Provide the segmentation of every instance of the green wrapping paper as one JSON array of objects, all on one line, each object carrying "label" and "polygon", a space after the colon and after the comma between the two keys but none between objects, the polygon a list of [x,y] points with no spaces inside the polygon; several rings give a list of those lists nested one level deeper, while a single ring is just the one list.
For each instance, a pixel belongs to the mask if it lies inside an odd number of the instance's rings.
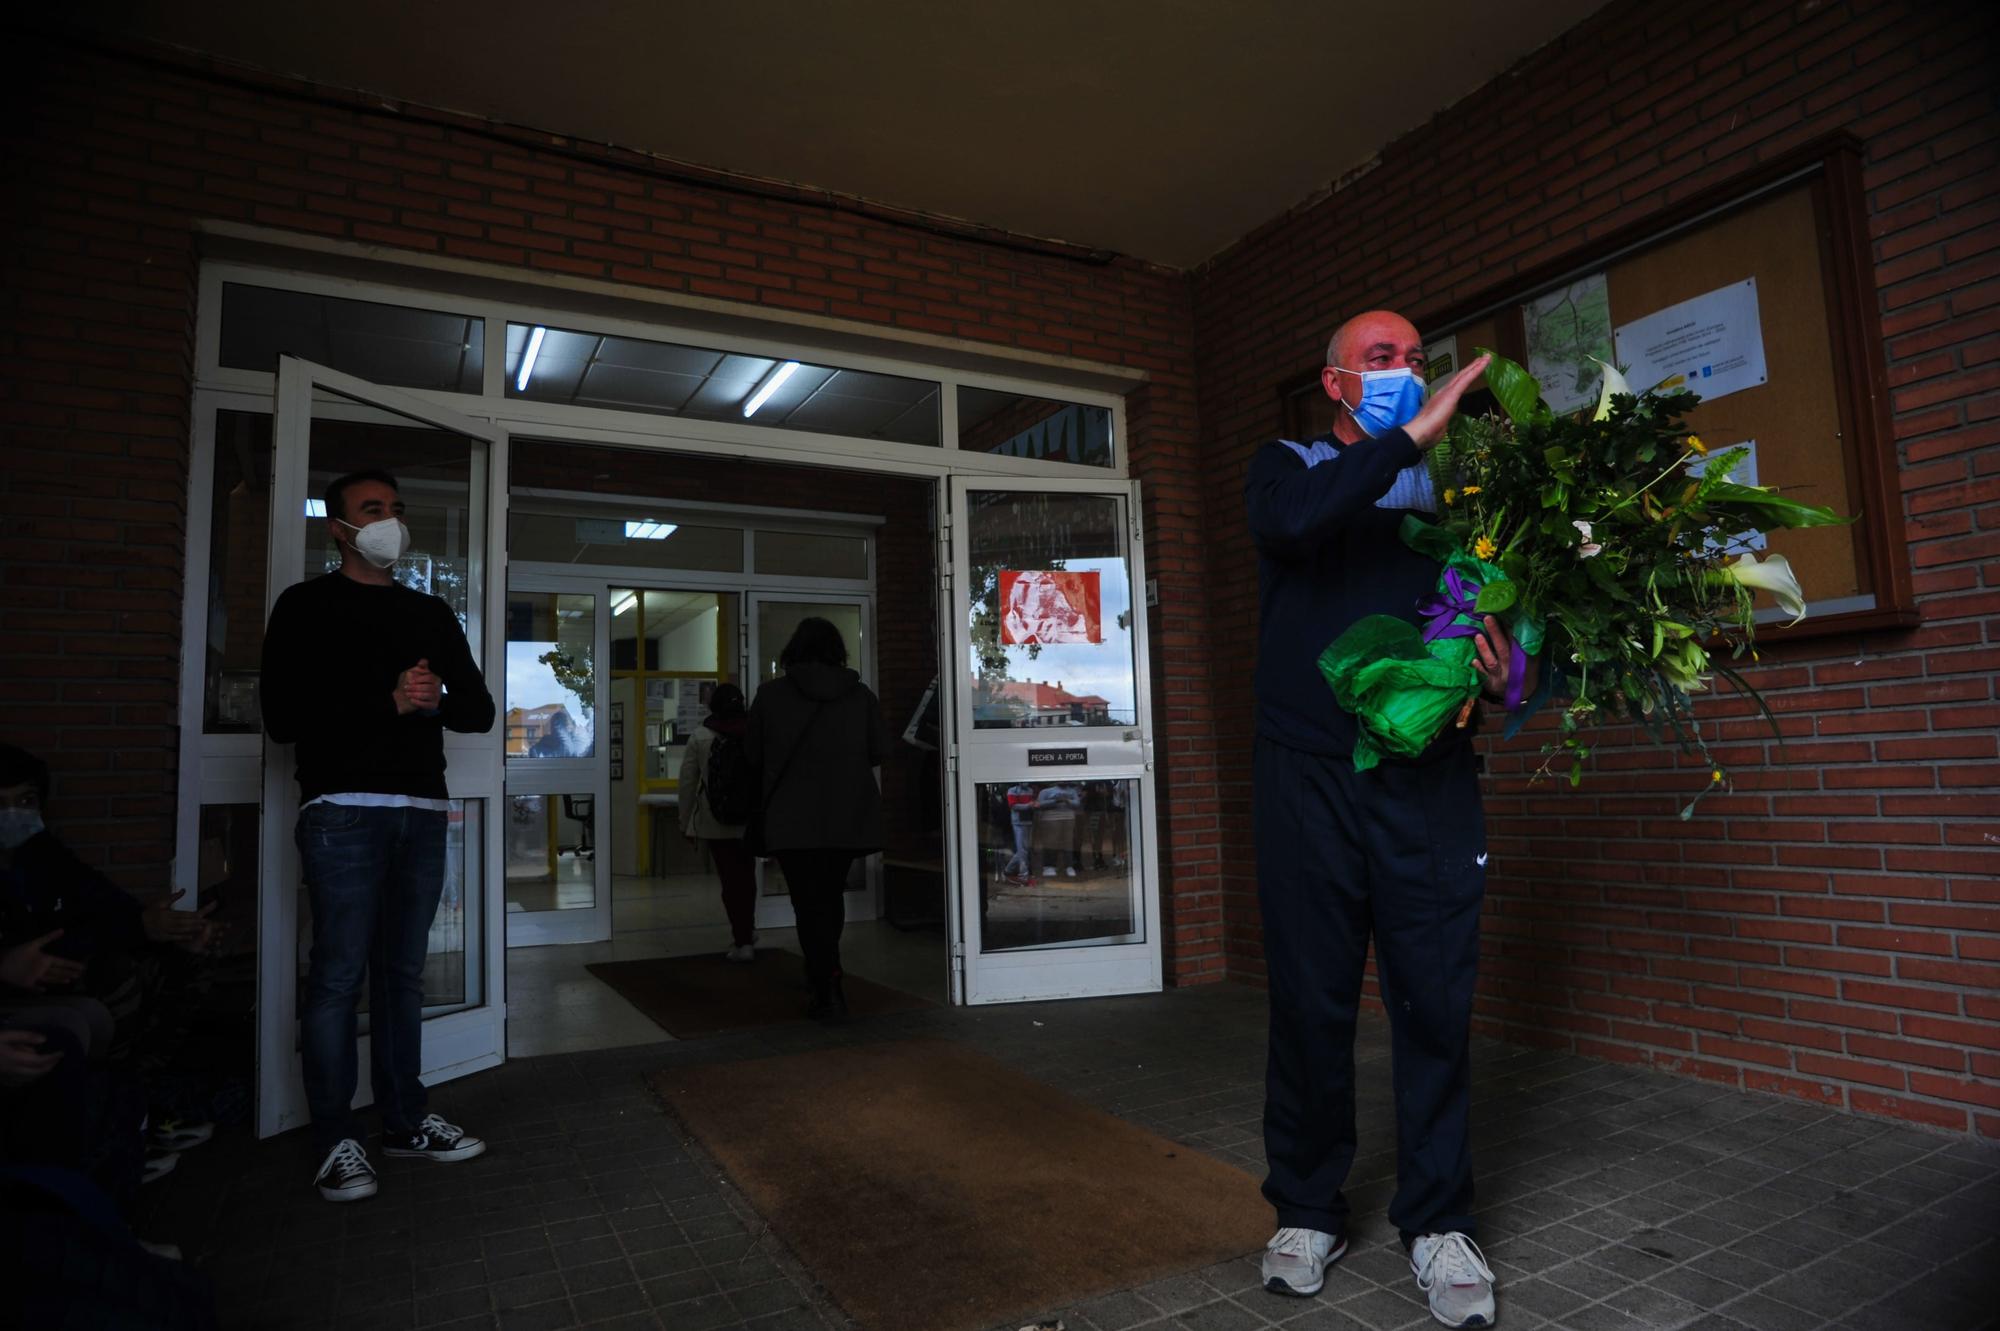
[{"label": "green wrapping paper", "polygon": [[[1352,758],[1357,771],[1370,770],[1386,755],[1411,758],[1423,752],[1480,687],[1475,634],[1480,627],[1479,602],[1501,613],[1514,603],[1513,590],[1501,569],[1466,552],[1446,532],[1408,517],[1400,534],[1407,545],[1442,561],[1435,597],[1419,609],[1427,617],[1424,626],[1383,614],[1357,621],[1322,652],[1316,664],[1342,707],[1355,715],[1361,726]],[[1540,651],[1543,626],[1520,615],[1499,614],[1526,654]]]}]

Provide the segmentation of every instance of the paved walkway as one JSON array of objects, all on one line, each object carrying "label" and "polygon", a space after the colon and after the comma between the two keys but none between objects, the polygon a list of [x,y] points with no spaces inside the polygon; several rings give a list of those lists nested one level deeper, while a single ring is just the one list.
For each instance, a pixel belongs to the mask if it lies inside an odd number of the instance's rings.
[{"label": "paved walkway", "polygon": [[[462,1167],[386,1160],[377,1199],[340,1207],[316,1199],[304,1133],[265,1143],[221,1137],[145,1193],[142,1233],[178,1243],[215,1282],[224,1326],[267,1328],[636,1328],[843,1331],[849,1325],[695,1144],[684,1139],[642,1088],[642,1076],[670,1063],[735,1058],[920,1034],[959,1039],[1108,1111],[1237,1163],[1259,1177],[1264,1005],[1260,992],[1222,986],[1141,998],[904,1014],[824,1030],[804,1024],[706,1040],[521,1060],[439,1089],[436,1107],[491,1141],[489,1156]],[[2000,1265],[2000,1150],[1911,1128],[1564,1055],[1483,1042],[1476,1049],[1475,1126],[1485,1250],[1499,1277],[1502,1328],[1620,1328],[1940,1330],[1995,1326],[1994,1273]],[[1246,1235],[1244,1258],[1069,1308],[1041,1310],[1077,1331],[1350,1331],[1432,1326],[1383,1212],[1394,1179],[1386,1023],[1366,1019],[1358,1051],[1362,1149],[1350,1191],[1357,1217],[1352,1249],[1316,1300],[1278,1299],[1259,1290],[1254,1251],[1267,1235]]]}]

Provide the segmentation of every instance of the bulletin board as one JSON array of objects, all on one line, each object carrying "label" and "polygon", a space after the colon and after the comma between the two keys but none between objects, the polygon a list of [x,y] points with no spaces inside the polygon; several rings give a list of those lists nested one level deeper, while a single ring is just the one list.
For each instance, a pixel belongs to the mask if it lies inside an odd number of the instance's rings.
[{"label": "bulletin board", "polygon": [[[1852,525],[1768,532],[1767,549],[1790,560],[1808,597],[1809,617],[1796,627],[1771,630],[1779,638],[1916,623],[1887,408],[1886,375],[1862,205],[1859,144],[1845,134],[1831,136],[1585,246],[1559,260],[1415,321],[1429,344],[1455,336],[1458,364],[1469,361],[1478,345],[1527,362],[1526,302],[1600,274],[1607,289],[1611,328],[1753,280],[1765,367],[1764,381],[1701,403],[1686,419],[1714,454],[1745,440],[1756,441],[1756,483],[1857,518]],[[1295,380],[1282,391],[1288,428],[1331,428],[1331,411],[1312,402],[1314,383]],[[1465,409],[1482,410],[1491,402],[1468,396]]]}]

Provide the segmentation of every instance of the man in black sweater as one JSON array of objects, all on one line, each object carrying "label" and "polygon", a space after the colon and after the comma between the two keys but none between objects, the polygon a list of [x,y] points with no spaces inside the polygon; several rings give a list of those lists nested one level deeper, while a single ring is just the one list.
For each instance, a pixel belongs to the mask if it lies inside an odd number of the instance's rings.
[{"label": "man in black sweater", "polygon": [[342,560],[339,570],[293,586],[280,596],[267,627],[261,677],[263,720],[273,740],[294,743],[302,806],[295,834],[310,900],[313,930],[310,969],[300,1016],[303,1071],[320,1164],[314,1183],[328,1201],[359,1201],[378,1190],[351,1106],[357,1083],[357,1003],[367,977],[371,1017],[371,1081],[387,1154],[452,1163],[481,1154],[485,1143],[428,1110],[419,1075],[423,976],[429,933],[443,889],[449,807],[442,732],[484,733],[494,722],[495,708],[454,613],[441,599],[396,584],[391,571],[409,545],[397,483],[388,473],[370,471],[340,477],[325,492],[328,527]]},{"label": "man in black sweater", "polygon": [[[1440,567],[1398,540],[1403,516],[1438,508],[1422,455],[1441,438],[1462,397],[1487,366],[1483,356],[1424,394],[1424,348],[1415,328],[1398,315],[1378,310],[1351,319],[1333,336],[1321,382],[1340,410],[1332,433],[1312,441],[1269,443],[1253,458],[1246,489],[1250,528],[1260,556],[1260,630],[1254,782],[1255,839],[1271,1008],[1264,1130],[1269,1173],[1264,1189],[1281,1226],[1263,1256],[1263,1281],[1276,1294],[1310,1295],[1321,1289],[1325,1266],[1345,1255],[1348,1206],[1341,1189],[1356,1153],[1353,1040],[1370,934],[1391,1024],[1398,1145],[1398,1187],[1389,1209],[1436,1319],[1453,1327],[1493,1325],[1492,1275],[1472,1241],[1468,1043],[1486,853],[1469,732],[1447,728],[1420,757],[1354,771],[1355,718],[1339,707],[1315,665],[1325,647],[1364,615],[1385,614],[1417,621],[1416,604],[1434,590]],[[1491,617],[1477,645],[1481,689],[1494,700],[1507,697],[1513,649]]]}]

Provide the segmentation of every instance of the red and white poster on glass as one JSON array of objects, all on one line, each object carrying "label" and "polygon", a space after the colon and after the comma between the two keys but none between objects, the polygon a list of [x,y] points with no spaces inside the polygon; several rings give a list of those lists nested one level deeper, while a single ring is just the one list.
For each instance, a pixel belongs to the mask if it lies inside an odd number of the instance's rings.
[{"label": "red and white poster on glass", "polygon": [[1000,571],[1001,642],[1005,645],[1084,643],[1094,644],[1103,642],[1099,571],[1025,570]]}]

